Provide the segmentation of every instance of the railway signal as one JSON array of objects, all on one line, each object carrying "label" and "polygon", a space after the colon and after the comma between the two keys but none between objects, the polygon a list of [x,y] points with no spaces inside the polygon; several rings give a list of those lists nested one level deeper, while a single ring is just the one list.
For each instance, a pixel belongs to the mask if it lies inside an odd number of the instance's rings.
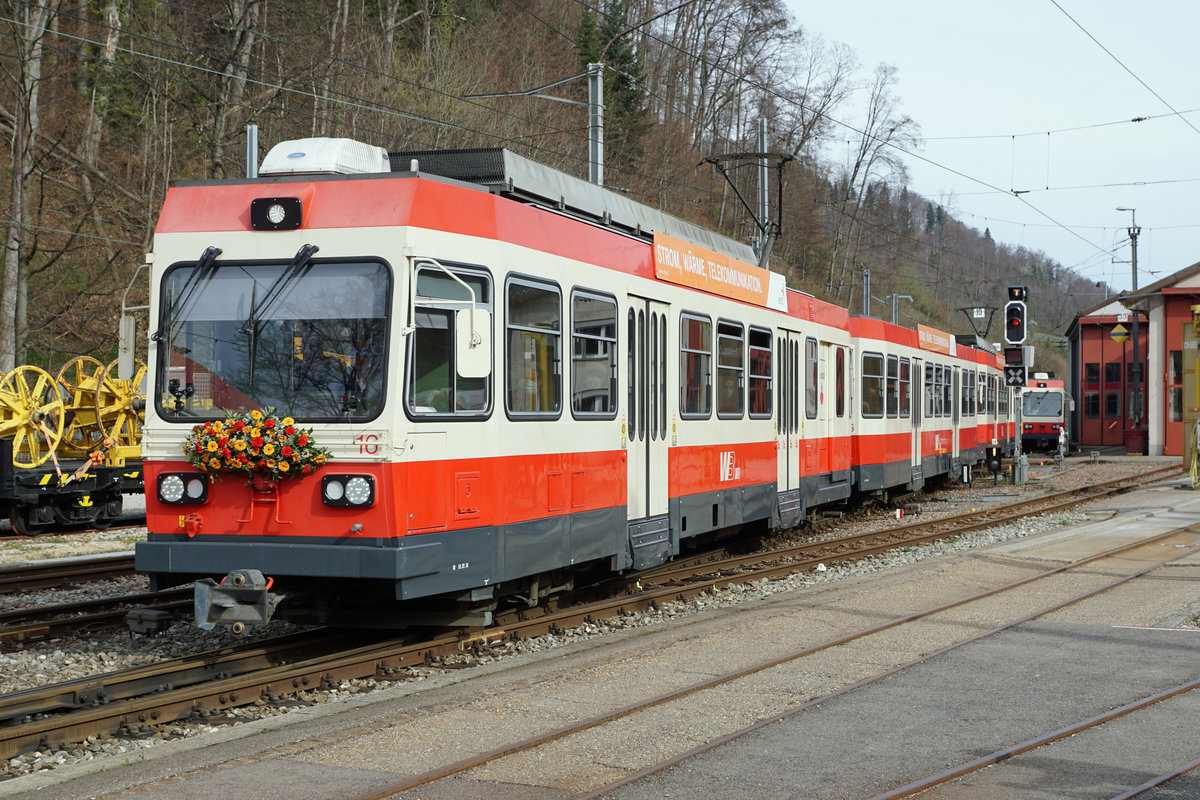
[{"label": "railway signal", "polygon": [[1004,339],[1007,344],[1016,345],[1023,344],[1026,338],[1026,305],[1027,291],[1024,286],[1009,286],[1008,291],[1009,300],[1005,306],[1005,316]]}]

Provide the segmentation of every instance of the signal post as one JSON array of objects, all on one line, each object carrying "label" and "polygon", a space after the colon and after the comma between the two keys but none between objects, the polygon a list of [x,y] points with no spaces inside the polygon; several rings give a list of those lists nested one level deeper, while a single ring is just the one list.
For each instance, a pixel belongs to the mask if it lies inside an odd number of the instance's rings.
[{"label": "signal post", "polygon": [[[1024,343],[1027,336],[1027,312],[1026,301],[1029,293],[1025,286],[1008,286],[1008,301],[1005,306],[1004,321],[1005,365],[1004,371],[1006,388],[1020,389],[1026,385],[1028,364],[1032,359],[1026,359]],[[1022,398],[1019,390],[1015,395],[1014,466],[1014,485],[1025,485],[1027,464],[1021,452],[1022,422]]]}]

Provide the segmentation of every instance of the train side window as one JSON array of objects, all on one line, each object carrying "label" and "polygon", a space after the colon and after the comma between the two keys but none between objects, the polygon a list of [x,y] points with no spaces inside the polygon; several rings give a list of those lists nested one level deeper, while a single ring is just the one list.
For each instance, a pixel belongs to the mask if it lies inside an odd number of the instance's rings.
[{"label": "train side window", "polygon": [[694,418],[701,417],[706,418],[711,415],[712,324],[710,318],[681,313],[680,354],[681,416]]},{"label": "train side window", "polygon": [[627,323],[627,363],[628,385],[627,411],[628,419],[627,435],[630,440],[636,440],[637,409],[636,405],[637,387],[636,362],[636,329],[635,312],[631,307],[628,312]]},{"label": "train side window", "polygon": [[898,413],[900,418],[908,418],[911,412],[910,408],[911,400],[911,361],[907,358],[899,358],[898,385]]},{"label": "train side window", "polygon": [[719,418],[742,418],[744,409],[744,344],[745,336],[743,328],[740,324],[719,320],[717,330],[717,413]]},{"label": "train side window", "polygon": [[805,414],[808,419],[816,419],[818,411],[819,388],[818,361],[818,344],[816,338],[808,337],[805,342]]},{"label": "train side window", "polygon": [[845,417],[845,349],[841,347],[836,348],[835,367],[836,382],[835,395],[835,413],[838,418]]},{"label": "train side window", "polygon": [[517,417],[551,418],[560,415],[562,406],[561,343],[562,334],[561,293],[556,285],[520,278],[510,278],[506,290],[507,309],[506,318],[507,346],[507,408],[510,414]]},{"label": "train side window", "polygon": [[899,410],[898,357],[890,354],[887,358],[886,389],[886,415],[890,418],[897,418]]},{"label": "train side window", "polygon": [[[470,294],[438,267],[417,265],[414,329],[409,338],[406,408],[411,416],[437,416],[476,417],[489,415],[492,405],[490,377],[467,378],[459,375],[454,363],[458,303],[470,303]],[[452,272],[473,290],[477,308],[490,311],[492,303],[491,277],[481,271],[452,268]]]},{"label": "train side window", "polygon": [[749,333],[749,414],[751,418],[770,418],[772,413],[772,336],[770,331],[751,327]]},{"label": "train side window", "polygon": [[975,415],[972,403],[973,392],[974,374],[974,370],[962,370],[961,397],[961,413],[964,418]]},{"label": "train side window", "polygon": [[934,367],[931,363],[926,363],[925,368],[925,419],[927,420],[937,416],[937,373]]},{"label": "train side window", "polygon": [[861,416],[865,418],[878,418],[883,416],[884,410],[884,358],[881,353],[863,353],[862,360],[862,403]]},{"label": "train side window", "polygon": [[660,430],[663,439],[667,439],[667,316],[665,312],[658,315],[659,320],[660,340],[659,338],[660,353],[659,368],[660,372],[659,389]]},{"label": "train side window", "polygon": [[617,365],[617,304],[614,298],[579,290],[572,294],[572,358],[571,381],[572,411],[575,417],[598,417],[610,419],[616,417],[618,393],[616,369]]}]

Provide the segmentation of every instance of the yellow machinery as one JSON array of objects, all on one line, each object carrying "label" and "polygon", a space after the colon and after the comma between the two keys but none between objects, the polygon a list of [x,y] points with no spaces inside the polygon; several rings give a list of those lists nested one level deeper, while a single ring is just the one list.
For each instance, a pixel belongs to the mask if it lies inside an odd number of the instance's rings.
[{"label": "yellow machinery", "polygon": [[19,366],[0,379],[0,438],[11,440],[13,466],[22,469],[31,469],[45,464],[47,460],[91,458],[93,453],[101,453],[106,464],[119,467],[126,459],[138,459],[145,404],[144,386],[146,367],[139,361],[132,380],[119,380],[116,376],[116,361],[106,365],[91,357],[81,356],[66,363],[55,378],[41,368],[30,365]]},{"label": "yellow machinery", "polygon": [[55,376],[38,367],[24,364],[0,378],[0,511],[6,510],[15,531],[27,535],[37,534],[53,523],[82,523],[101,528],[113,523],[121,514],[122,494],[143,491],[140,463],[141,433],[144,422],[146,366],[136,361],[131,379],[118,379],[116,361],[106,365],[85,355],[68,361]]}]

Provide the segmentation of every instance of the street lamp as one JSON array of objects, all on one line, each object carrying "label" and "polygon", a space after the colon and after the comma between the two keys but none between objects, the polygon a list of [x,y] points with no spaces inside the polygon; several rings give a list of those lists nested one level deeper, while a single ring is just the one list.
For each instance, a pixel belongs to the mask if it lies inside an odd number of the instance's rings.
[{"label": "street lamp", "polygon": [[[1141,369],[1140,358],[1139,313],[1130,302],[1130,308],[1133,314],[1132,336],[1133,350],[1132,373],[1132,399],[1135,407],[1130,410],[1132,421],[1131,430],[1136,430],[1140,427],[1143,405],[1141,394]],[[1116,211],[1131,211],[1131,224],[1127,229],[1131,244],[1132,279],[1131,296],[1136,294],[1138,288],[1137,241],[1141,229],[1136,224],[1136,209],[1131,207],[1117,207]],[[1140,447],[1144,454],[1147,448],[1136,444]]]}]

